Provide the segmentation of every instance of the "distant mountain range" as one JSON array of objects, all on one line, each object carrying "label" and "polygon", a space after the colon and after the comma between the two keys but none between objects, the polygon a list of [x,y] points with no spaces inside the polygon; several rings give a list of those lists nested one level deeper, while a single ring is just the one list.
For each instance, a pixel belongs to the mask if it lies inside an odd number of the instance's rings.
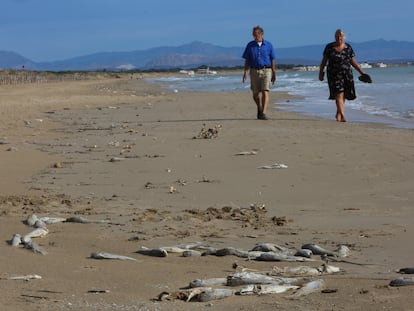
[{"label": "distant mountain range", "polygon": [[[102,52],[59,61],[45,62],[35,62],[16,53],[8,51],[0,51],[0,68],[7,69],[16,69],[41,70],[60,71],[87,70],[132,70],[163,69],[180,68],[184,69],[195,68],[204,65],[212,67],[234,67],[243,65],[242,53],[245,47],[222,47],[211,44],[196,41],[185,45],[174,47],[162,47],[126,52]],[[388,41],[381,39],[359,43],[351,43],[357,55],[357,60],[367,62],[404,63],[414,60],[414,42],[400,41]],[[275,48],[277,56],[277,63],[281,64],[304,65],[319,65],[325,44],[285,48]]]}]

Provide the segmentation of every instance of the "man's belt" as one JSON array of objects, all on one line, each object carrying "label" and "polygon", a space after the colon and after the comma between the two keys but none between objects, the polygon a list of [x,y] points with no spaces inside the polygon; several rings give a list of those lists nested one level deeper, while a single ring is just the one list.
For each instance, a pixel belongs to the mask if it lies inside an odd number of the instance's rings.
[{"label": "man's belt", "polygon": [[259,70],[266,69],[270,69],[273,67],[269,66],[263,66],[259,67],[249,67],[252,69]]}]

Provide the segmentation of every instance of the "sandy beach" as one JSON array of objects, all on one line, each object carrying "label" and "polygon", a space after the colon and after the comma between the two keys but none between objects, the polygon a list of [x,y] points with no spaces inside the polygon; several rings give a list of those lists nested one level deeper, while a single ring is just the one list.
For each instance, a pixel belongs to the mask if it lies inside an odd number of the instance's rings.
[{"label": "sandy beach", "polygon": [[[278,110],[277,105],[289,99],[288,93],[272,92],[268,121],[256,120],[256,110],[249,92],[174,92],[136,77],[122,76],[118,78],[100,78],[78,81],[0,86],[0,236],[0,281],[2,310],[313,310],[413,310],[414,286],[388,286],[393,279],[410,276],[397,273],[400,268],[414,267],[414,187],[414,134],[412,130],[390,128],[380,124],[351,122],[343,123]],[[296,298],[294,293],[237,295],[203,302],[188,302],[175,298],[174,294],[196,279],[225,278],[237,272],[250,271],[266,273],[294,266],[320,267],[325,263],[318,254],[306,262],[262,261],[234,256],[190,256],[169,252],[165,258],[136,253],[145,247],[150,249],[196,243],[210,250],[230,247],[245,251],[251,250],[257,243],[272,243],[296,251],[308,242],[334,252],[341,244],[351,250],[348,258],[328,257],[328,264],[340,269],[339,273],[311,276],[311,280],[323,279],[326,291],[319,290]],[[15,233],[24,235],[35,229],[25,223],[27,217],[34,214],[39,217],[83,217],[92,223],[62,222],[47,225],[48,235],[32,239],[47,253],[43,255],[9,243]],[[92,252],[103,252],[125,256],[136,260],[91,259]],[[42,279],[14,280],[10,277],[38,274]],[[157,299],[163,291],[168,299]]]}]

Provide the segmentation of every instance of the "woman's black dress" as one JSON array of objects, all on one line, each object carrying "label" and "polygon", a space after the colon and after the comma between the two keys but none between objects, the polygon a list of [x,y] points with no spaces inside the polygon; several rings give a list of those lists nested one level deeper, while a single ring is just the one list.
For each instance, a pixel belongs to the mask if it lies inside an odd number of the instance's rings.
[{"label": "woman's black dress", "polygon": [[324,50],[323,55],[328,58],[327,75],[328,82],[330,94],[329,99],[335,99],[337,94],[344,92],[346,100],[352,100],[356,98],[353,74],[351,65],[351,61],[355,54],[350,44],[346,44],[344,49],[341,51],[337,51],[334,46],[334,42],[327,44]]}]

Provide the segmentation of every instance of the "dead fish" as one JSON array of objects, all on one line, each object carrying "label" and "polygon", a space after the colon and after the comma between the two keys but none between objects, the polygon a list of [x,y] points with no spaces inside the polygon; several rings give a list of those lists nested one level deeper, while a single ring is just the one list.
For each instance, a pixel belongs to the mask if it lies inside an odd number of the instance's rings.
[{"label": "dead fish", "polygon": [[389,285],[395,287],[403,286],[414,285],[414,277],[402,277],[395,279],[391,281]]},{"label": "dead fish", "polygon": [[52,217],[44,216],[39,218],[40,220],[47,224],[53,224],[57,223],[64,222],[68,219],[67,218],[59,217]]},{"label": "dead fish", "polygon": [[414,274],[414,267],[408,267],[406,268],[402,268],[397,271],[397,273],[406,274]]},{"label": "dead fish", "polygon": [[45,250],[36,243],[29,239],[30,240],[26,240],[22,243],[24,243],[24,248],[31,250],[35,253],[43,255],[46,255],[47,253],[47,251]]},{"label": "dead fish", "polygon": [[226,286],[236,286],[250,284],[266,284],[275,283],[275,278],[271,276],[264,275],[260,273],[250,272],[240,272],[227,276]]},{"label": "dead fish", "polygon": [[311,281],[307,283],[303,286],[298,289],[295,293],[288,297],[291,299],[296,299],[303,296],[308,295],[315,292],[319,292],[323,290],[326,286],[324,280],[320,279],[312,281]]},{"label": "dead fish", "polygon": [[235,155],[239,156],[250,155],[256,155],[257,153],[258,152],[253,150],[251,151],[244,151],[236,153]]},{"label": "dead fish", "polygon": [[92,220],[85,218],[87,217],[78,216],[74,216],[72,217],[66,218],[65,222],[83,223],[85,224],[92,223],[108,223],[108,221],[104,220]]},{"label": "dead fish", "polygon": [[300,288],[299,286],[293,285],[268,284],[263,284],[255,285],[251,284],[241,289],[237,292],[240,295],[247,295],[254,294],[258,295],[273,294],[277,294]]},{"label": "dead fish", "polygon": [[47,229],[46,223],[41,220],[42,219],[37,219],[34,224],[34,227],[37,228],[43,228]]},{"label": "dead fish", "polygon": [[163,292],[159,294],[157,300],[160,301],[166,300],[177,299],[183,300],[187,302],[192,301],[205,302],[225,298],[234,295],[235,290],[231,289],[225,289],[206,287],[200,287],[196,288],[187,289],[169,293],[167,292]]},{"label": "dead fish", "polygon": [[252,249],[251,251],[273,252],[280,252],[288,254],[291,253],[289,249],[285,247],[276,244],[270,243],[257,243]]},{"label": "dead fish", "polygon": [[338,267],[326,264],[324,264],[318,269],[324,274],[332,274],[341,272],[341,269]]},{"label": "dead fish", "polygon": [[126,158],[117,157],[113,157],[108,161],[111,162],[119,162],[125,160]]},{"label": "dead fish", "polygon": [[161,248],[154,248],[152,249],[145,248],[138,250],[135,252],[144,255],[156,257],[167,257],[168,254],[166,250]]},{"label": "dead fish", "polygon": [[25,222],[26,222],[26,224],[30,226],[34,226],[35,223],[38,218],[35,214],[32,214],[28,216]]},{"label": "dead fish", "polygon": [[300,249],[299,251],[298,249],[294,255],[295,256],[301,257],[310,258],[312,257],[313,253],[310,249]]},{"label": "dead fish", "polygon": [[284,164],[275,163],[270,165],[265,165],[257,167],[259,169],[281,169],[288,168],[288,166]]},{"label": "dead fish", "polygon": [[324,264],[318,267],[302,266],[290,266],[282,268],[274,267],[272,269],[271,275],[277,275],[298,276],[313,276],[325,274],[332,274],[337,273],[341,271],[339,267],[332,266],[330,265]]},{"label": "dead fish", "polygon": [[282,268],[277,268],[279,267],[273,266],[271,274],[273,275],[277,275],[298,276],[313,276],[320,275],[321,273],[319,269],[314,267],[304,266],[290,266]]},{"label": "dead fish", "polygon": [[47,228],[36,228],[36,229],[30,232],[25,235],[24,235],[22,239],[23,243],[25,243],[33,238],[40,238],[46,236],[49,232]]},{"label": "dead fish", "polygon": [[123,260],[127,260],[136,261],[136,259],[131,257],[120,255],[104,252],[92,252],[90,256],[91,258],[96,259],[106,259]]},{"label": "dead fish", "polygon": [[22,245],[22,238],[20,234],[13,234],[12,238],[9,242],[10,245],[15,247],[16,246],[20,245],[21,243]]},{"label": "dead fish", "polygon": [[227,279],[225,278],[210,278],[208,279],[196,279],[190,282],[189,284],[189,288],[204,287],[210,287],[216,285],[226,285]]},{"label": "dead fish", "polygon": [[302,257],[298,257],[281,253],[269,252],[263,252],[259,257],[255,258],[255,260],[260,261],[278,261],[293,262],[297,262],[312,261],[312,259],[310,259]]},{"label": "dead fish", "polygon": [[191,301],[206,302],[214,300],[218,300],[221,299],[234,295],[236,291],[232,289],[216,288],[208,288],[198,293],[200,294],[196,295],[190,299]]},{"label": "dead fish", "polygon": [[109,290],[101,290],[91,289],[93,290],[88,290],[87,293],[92,293],[97,294],[108,293],[111,291]]},{"label": "dead fish", "polygon": [[340,258],[342,258],[349,257],[349,256],[351,252],[349,248],[345,245],[339,245],[338,249],[335,251]]},{"label": "dead fish", "polygon": [[249,252],[247,251],[237,249],[233,247],[228,247],[224,248],[216,250],[215,255],[218,256],[224,256],[231,255],[243,258],[248,258],[249,256]]},{"label": "dead fish", "polygon": [[185,257],[193,257],[200,256],[203,254],[199,251],[195,250],[190,249],[192,250],[186,250],[182,252],[182,256]]},{"label": "dead fish", "polygon": [[301,246],[302,249],[307,249],[311,250],[313,254],[318,255],[323,255],[334,256],[338,255],[334,252],[327,250],[316,244],[312,243],[308,243]]},{"label": "dead fish", "polygon": [[203,249],[208,248],[208,246],[205,242],[197,241],[195,242],[185,243],[177,245],[177,247],[185,249],[195,249],[193,248]]},{"label": "dead fish", "polygon": [[160,247],[160,249],[164,249],[167,253],[173,253],[182,254],[186,249],[178,247],[179,246],[164,246],[166,247],[162,246],[164,247]]},{"label": "dead fish", "polygon": [[28,275],[21,275],[5,277],[1,277],[0,279],[9,280],[22,280],[27,281],[33,279],[41,279],[43,278],[39,275],[35,274],[30,274]]}]

